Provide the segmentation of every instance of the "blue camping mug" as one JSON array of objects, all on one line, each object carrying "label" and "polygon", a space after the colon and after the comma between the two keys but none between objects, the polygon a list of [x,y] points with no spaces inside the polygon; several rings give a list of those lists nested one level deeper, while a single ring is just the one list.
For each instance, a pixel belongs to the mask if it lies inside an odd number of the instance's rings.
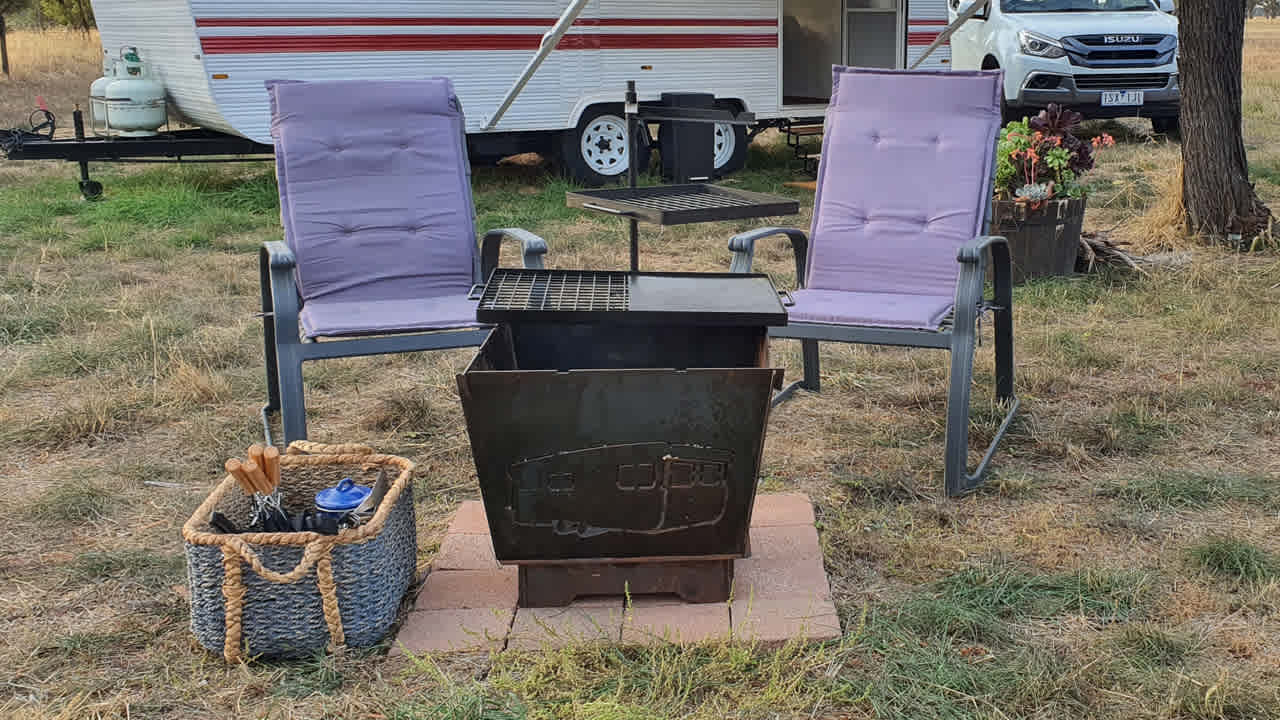
[{"label": "blue camping mug", "polygon": [[344,515],[358,508],[371,493],[373,488],[356,484],[349,478],[344,478],[337,486],[318,491],[315,498],[316,509],[319,513],[330,516],[339,521]]}]

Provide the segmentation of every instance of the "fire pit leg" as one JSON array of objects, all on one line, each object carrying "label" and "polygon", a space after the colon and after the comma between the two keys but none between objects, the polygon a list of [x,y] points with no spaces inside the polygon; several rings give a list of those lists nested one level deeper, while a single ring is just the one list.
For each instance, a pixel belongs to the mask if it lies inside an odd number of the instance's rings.
[{"label": "fire pit leg", "polygon": [[594,595],[624,595],[674,594],[689,603],[727,602],[732,587],[734,564],[732,559],[673,562],[614,562],[546,565],[520,565],[519,570],[519,606],[524,607],[567,607],[576,597]]}]

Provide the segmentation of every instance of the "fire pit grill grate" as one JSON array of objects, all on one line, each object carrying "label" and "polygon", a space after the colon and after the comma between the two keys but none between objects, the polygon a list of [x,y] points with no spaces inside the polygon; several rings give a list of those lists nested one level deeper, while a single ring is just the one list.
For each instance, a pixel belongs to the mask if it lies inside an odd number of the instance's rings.
[{"label": "fire pit grill grate", "polygon": [[628,278],[620,273],[583,271],[563,271],[555,273],[532,273],[497,269],[487,284],[479,308],[486,311],[523,310],[584,311],[623,311],[628,309],[630,296]]},{"label": "fire pit grill grate", "polygon": [[786,312],[772,283],[766,275],[730,273],[632,273],[617,271],[499,268],[492,273],[481,294],[475,316],[479,323],[528,322],[608,323],[616,325],[753,326],[786,325]]}]

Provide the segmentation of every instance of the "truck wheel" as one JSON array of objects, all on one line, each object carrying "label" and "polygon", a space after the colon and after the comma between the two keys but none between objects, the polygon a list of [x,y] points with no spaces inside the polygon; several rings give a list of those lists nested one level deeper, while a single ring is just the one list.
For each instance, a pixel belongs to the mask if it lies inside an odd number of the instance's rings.
[{"label": "truck wheel", "polygon": [[[625,138],[626,122],[621,106],[591,106],[584,111],[577,127],[562,134],[560,160],[566,175],[574,181],[591,187],[626,180],[629,160],[628,145]],[[647,172],[651,145],[646,128],[641,123],[636,132],[636,143],[641,150],[637,165],[638,173]]]},{"label": "truck wheel", "polygon": [[1162,117],[1152,117],[1153,133],[1167,136],[1171,140],[1176,140],[1180,139],[1180,120],[1179,116],[1166,116]]}]

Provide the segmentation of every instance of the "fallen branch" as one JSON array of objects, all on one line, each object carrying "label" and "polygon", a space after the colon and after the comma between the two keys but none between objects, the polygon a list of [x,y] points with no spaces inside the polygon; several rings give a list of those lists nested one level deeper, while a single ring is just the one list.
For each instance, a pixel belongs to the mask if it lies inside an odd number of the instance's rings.
[{"label": "fallen branch", "polygon": [[1100,262],[1112,265],[1127,267],[1145,275],[1145,271],[1137,264],[1143,259],[1139,256],[1135,256],[1123,251],[1120,247],[1129,243],[1116,242],[1109,239],[1106,233],[1082,233],[1080,240],[1080,253],[1086,260],[1086,272],[1092,272],[1095,265]]}]

